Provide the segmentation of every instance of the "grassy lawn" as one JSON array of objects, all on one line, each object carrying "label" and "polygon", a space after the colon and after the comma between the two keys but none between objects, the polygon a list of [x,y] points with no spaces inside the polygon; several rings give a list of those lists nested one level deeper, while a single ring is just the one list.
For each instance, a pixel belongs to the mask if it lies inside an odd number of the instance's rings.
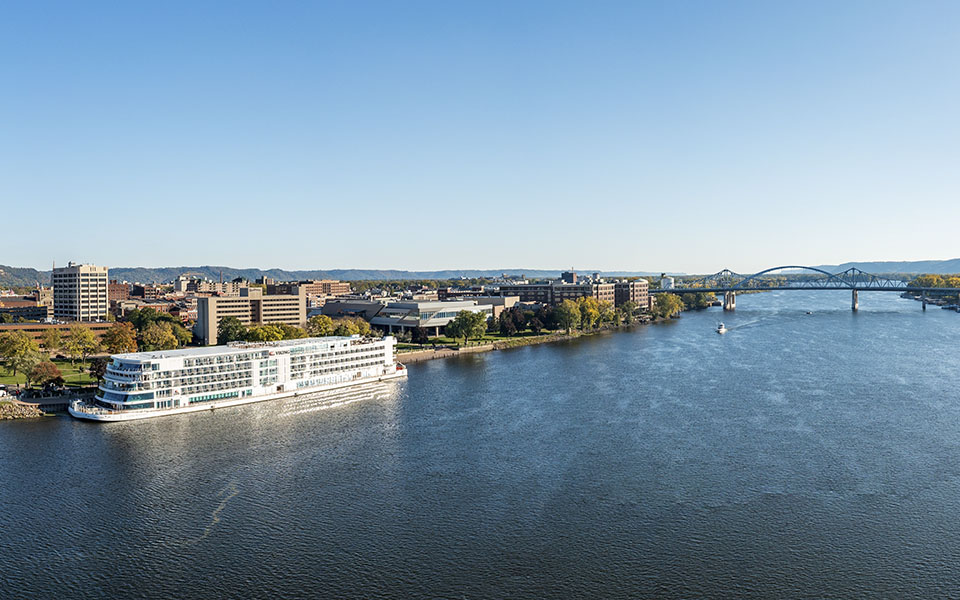
[{"label": "grassy lawn", "polygon": [[[506,336],[496,332],[486,332],[482,338],[469,340],[467,346],[473,346],[497,342],[549,335],[559,332],[544,330],[537,334],[530,330],[516,333],[512,336]],[[445,336],[440,336],[436,337],[432,337],[428,343],[422,345],[409,343],[397,343],[397,350],[412,350],[429,349],[435,344],[438,346],[463,346],[463,341],[461,337],[456,339]]]},{"label": "grassy lawn", "polygon": [[[60,371],[68,387],[75,387],[95,385],[96,380],[84,371],[81,361],[76,361],[76,365],[72,368],[69,360],[60,360],[54,359],[53,361]],[[0,375],[0,384],[7,385],[13,385],[20,384],[22,387],[26,382],[25,376],[20,372],[15,378],[5,368]],[[86,365],[89,366],[89,358]]]}]

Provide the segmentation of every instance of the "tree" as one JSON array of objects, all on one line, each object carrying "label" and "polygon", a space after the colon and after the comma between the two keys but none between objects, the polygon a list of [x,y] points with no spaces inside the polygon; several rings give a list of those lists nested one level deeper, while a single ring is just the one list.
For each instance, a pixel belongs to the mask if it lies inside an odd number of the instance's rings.
[{"label": "tree", "polygon": [[146,351],[171,350],[179,347],[179,342],[169,323],[152,323],[143,330],[141,337],[141,341],[142,349]]},{"label": "tree", "polygon": [[560,327],[557,320],[557,315],[555,309],[547,305],[543,305],[536,314],[536,318],[541,322],[544,329],[554,330]]},{"label": "tree", "polygon": [[411,339],[412,343],[420,344],[424,344],[429,342],[429,334],[426,328],[421,327],[417,326],[411,330]]},{"label": "tree", "polygon": [[68,335],[65,341],[64,346],[71,358],[71,364],[74,364],[75,358],[80,357],[84,366],[87,357],[97,351],[100,345],[98,340],[94,333],[88,328],[78,324],[70,327]]},{"label": "tree", "polygon": [[482,337],[486,331],[487,323],[487,317],[485,313],[481,312],[474,312],[465,310],[459,312],[456,316],[446,327],[446,331],[448,335],[454,338],[463,338],[465,345],[470,338]]},{"label": "tree", "polygon": [[163,323],[163,325],[168,325],[171,331],[176,338],[178,343],[178,347],[183,347],[193,341],[193,333],[178,323]]},{"label": "tree", "polygon": [[517,328],[510,312],[505,311],[500,314],[498,319],[499,331],[501,335],[512,336],[517,333]]},{"label": "tree", "polygon": [[333,335],[338,336],[351,336],[358,333],[357,325],[350,319],[338,319],[336,322],[336,326],[333,332]]},{"label": "tree", "polygon": [[356,325],[357,333],[362,336],[368,336],[371,332],[371,328],[369,322],[364,319],[356,316],[353,320]]},{"label": "tree", "polygon": [[543,324],[537,316],[530,318],[529,325],[530,329],[532,330],[534,334],[540,334],[543,328]]},{"label": "tree", "polygon": [[39,355],[39,348],[35,341],[22,330],[0,334],[0,358],[3,358],[14,377],[19,372],[30,369],[36,364],[35,355]]},{"label": "tree", "polygon": [[634,301],[625,301],[618,308],[624,323],[628,324],[632,324],[634,320],[639,307]]},{"label": "tree", "polygon": [[221,319],[218,325],[217,339],[219,344],[225,344],[236,341],[244,341],[246,338],[247,330],[236,316],[226,316]]},{"label": "tree", "polygon": [[174,324],[178,324],[177,319],[168,313],[160,312],[150,307],[142,309],[136,309],[129,312],[126,316],[126,320],[134,325],[134,326],[140,334],[151,324],[164,322]]},{"label": "tree", "polygon": [[580,326],[584,329],[593,328],[599,321],[601,316],[599,303],[596,298],[590,297],[581,297],[577,299],[577,303],[581,316]]},{"label": "tree", "polygon": [[56,365],[47,359],[36,364],[31,371],[28,378],[28,383],[31,381],[42,386],[50,382],[54,382],[58,380],[62,380],[62,374]]},{"label": "tree", "polygon": [[48,358],[37,350],[30,350],[14,357],[10,363],[14,371],[14,375],[18,371],[25,375],[28,387],[32,380],[30,376],[37,365]]},{"label": "tree", "polygon": [[603,323],[619,323],[619,314],[616,312],[612,303],[605,301],[599,303],[599,321]]},{"label": "tree", "polygon": [[99,384],[102,380],[105,374],[109,360],[105,357],[95,357],[91,362],[88,370],[89,374],[95,378]]},{"label": "tree", "polygon": [[566,329],[568,334],[575,328],[579,326],[581,321],[581,310],[577,303],[571,300],[567,299],[557,306],[554,310],[556,321],[559,327]]},{"label": "tree", "polygon": [[249,341],[260,342],[275,341],[279,341],[283,339],[283,331],[278,327],[271,325],[259,325],[250,328],[247,333],[246,338]]},{"label": "tree", "polygon": [[674,294],[663,292],[655,295],[655,301],[654,315],[664,318],[672,317],[683,309],[683,304],[680,298]]},{"label": "tree", "polygon": [[45,351],[52,353],[58,351],[62,346],[62,338],[59,329],[53,327],[45,329],[41,337],[41,342]]},{"label": "tree", "polygon": [[273,325],[281,331],[284,340],[291,339],[299,339],[304,338],[308,335],[302,328],[292,325],[284,323],[278,323]]},{"label": "tree", "polygon": [[331,336],[336,326],[331,318],[325,315],[317,315],[308,319],[306,326],[307,333],[312,337],[318,337]]},{"label": "tree", "polygon": [[117,322],[108,330],[104,334],[102,340],[103,345],[107,352],[114,354],[133,352],[137,351],[136,331],[132,323],[126,322]]}]

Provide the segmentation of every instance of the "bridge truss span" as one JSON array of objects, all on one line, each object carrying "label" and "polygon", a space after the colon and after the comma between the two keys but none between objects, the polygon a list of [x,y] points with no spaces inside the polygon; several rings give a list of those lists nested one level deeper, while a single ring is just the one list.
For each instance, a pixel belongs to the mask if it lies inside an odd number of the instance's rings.
[{"label": "bridge truss span", "polygon": [[737,292],[787,290],[850,290],[852,294],[852,309],[857,310],[859,306],[859,291],[879,291],[909,293],[920,296],[925,311],[928,296],[933,292],[948,294],[960,294],[960,289],[948,288],[924,288],[912,287],[905,281],[868,273],[856,268],[850,268],[842,272],[832,273],[819,268],[799,265],[785,265],[765,269],[751,275],[744,275],[728,269],[703,277],[679,282],[672,288],[659,291],[680,294],[692,292],[724,293],[723,307],[727,310],[735,309]]}]

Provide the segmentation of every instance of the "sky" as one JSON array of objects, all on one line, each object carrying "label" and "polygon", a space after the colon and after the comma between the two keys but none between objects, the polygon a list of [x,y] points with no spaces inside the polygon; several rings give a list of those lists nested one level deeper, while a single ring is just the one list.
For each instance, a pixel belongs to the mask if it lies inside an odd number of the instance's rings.
[{"label": "sky", "polygon": [[368,268],[421,270],[471,268],[564,268],[711,273],[727,267],[742,273],[782,264],[832,264],[857,260],[949,259],[960,256],[960,2],[711,2],[415,1],[400,2],[11,2],[0,4],[0,264],[46,268],[72,260],[111,266],[219,265],[290,269]]}]

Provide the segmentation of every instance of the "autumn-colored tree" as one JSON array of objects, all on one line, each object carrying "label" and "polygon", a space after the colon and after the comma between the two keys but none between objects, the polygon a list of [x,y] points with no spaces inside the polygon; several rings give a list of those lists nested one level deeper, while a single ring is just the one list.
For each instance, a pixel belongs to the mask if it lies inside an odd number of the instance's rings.
[{"label": "autumn-colored tree", "polygon": [[28,383],[31,382],[41,385],[60,379],[62,380],[62,375],[58,367],[52,361],[46,360],[36,364],[30,372],[28,378]]},{"label": "autumn-colored tree", "polygon": [[136,331],[132,323],[126,322],[117,322],[105,333],[102,339],[102,343],[107,352],[113,354],[133,352],[137,351]]}]

